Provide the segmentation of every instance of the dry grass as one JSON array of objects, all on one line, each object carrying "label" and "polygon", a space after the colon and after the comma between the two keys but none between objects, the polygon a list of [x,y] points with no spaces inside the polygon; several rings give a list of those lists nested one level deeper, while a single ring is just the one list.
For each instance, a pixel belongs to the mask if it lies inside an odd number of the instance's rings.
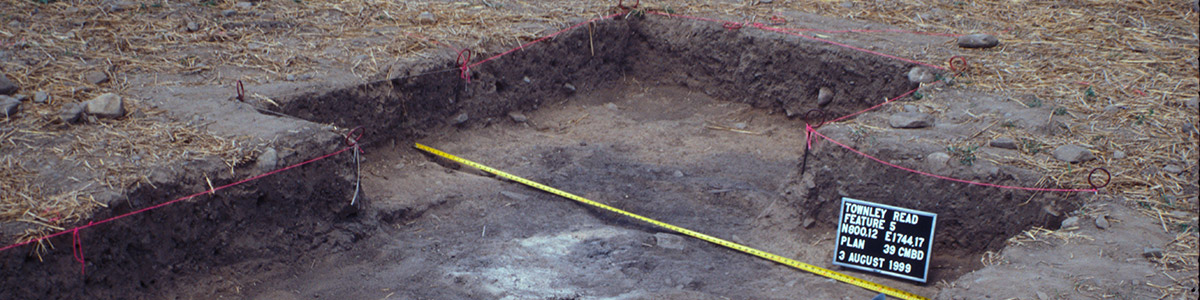
[{"label": "dry grass", "polygon": [[[583,0],[539,1],[336,1],[316,0],[259,2],[252,8],[238,8],[233,1],[145,1],[117,12],[105,1],[39,3],[35,1],[1,0],[0,69],[28,92],[47,91],[54,97],[49,105],[24,105],[20,117],[0,122],[0,152],[7,167],[0,168],[0,220],[37,222],[50,229],[87,216],[92,205],[78,186],[101,186],[121,190],[146,181],[139,174],[146,166],[215,155],[235,164],[254,151],[241,141],[213,136],[197,128],[160,118],[152,107],[133,107],[147,116],[66,127],[56,121],[55,112],[67,104],[79,102],[102,92],[125,92],[142,85],[227,85],[235,80],[257,83],[283,80],[287,75],[320,74],[330,68],[342,68],[362,77],[390,71],[386,67],[398,61],[435,58],[454,59],[453,49],[467,47],[486,54],[510,48],[556,29],[612,11],[615,1]],[[1050,149],[1063,144],[1082,144],[1094,150],[1100,159],[1075,166],[1032,153],[1013,163],[1043,170],[1049,185],[1086,188],[1086,174],[1092,167],[1106,167],[1114,177],[1106,192],[1121,197],[1163,223],[1164,230],[1177,235],[1161,265],[1176,269],[1197,270],[1196,189],[1197,136],[1180,130],[1189,124],[1197,127],[1197,112],[1180,104],[1200,91],[1200,72],[1197,68],[1197,16],[1184,1],[925,1],[907,0],[856,2],[821,0],[777,0],[765,5],[755,1],[644,1],[643,8],[738,20],[766,20],[780,11],[796,11],[889,24],[903,29],[953,33],[997,32],[1003,46],[985,50],[958,49],[951,38],[926,50],[895,54],[937,64],[954,54],[969,58],[973,67],[959,86],[1018,99],[1034,96],[1048,106],[1064,109],[1064,134],[1034,140]],[[21,163],[37,163],[15,155],[48,145],[55,150],[40,152],[87,166],[76,190],[57,190],[36,179],[37,170]],[[100,85],[85,82],[83,73],[106,72],[112,81]],[[991,131],[1008,136],[1031,136],[1022,129],[993,126]],[[165,131],[193,142],[162,146]],[[414,19],[422,11],[434,12],[437,22],[421,25]],[[1183,165],[1189,170],[1178,175],[1158,171],[1167,164]],[[1127,159],[1112,158],[1115,150],[1125,151]],[[854,34],[833,34],[829,39],[850,38]],[[114,159],[138,154],[143,160]],[[200,27],[189,32],[189,21]],[[237,13],[221,17],[223,9]],[[1106,114],[1105,107],[1119,108]],[[104,141],[123,141],[99,146]]]}]

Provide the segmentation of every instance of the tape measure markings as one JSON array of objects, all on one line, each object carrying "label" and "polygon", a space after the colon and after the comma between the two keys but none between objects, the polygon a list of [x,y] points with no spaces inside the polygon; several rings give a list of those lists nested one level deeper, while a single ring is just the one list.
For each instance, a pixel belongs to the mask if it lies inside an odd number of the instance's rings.
[{"label": "tape measure markings", "polygon": [[625,216],[689,236],[745,253],[822,276],[902,299],[913,300],[925,300],[921,296],[820,267],[791,259],[736,243],[649,218],[600,203],[496,169],[435,149],[419,143],[414,143],[417,149],[469,166],[473,167],[488,173],[566,198]]}]

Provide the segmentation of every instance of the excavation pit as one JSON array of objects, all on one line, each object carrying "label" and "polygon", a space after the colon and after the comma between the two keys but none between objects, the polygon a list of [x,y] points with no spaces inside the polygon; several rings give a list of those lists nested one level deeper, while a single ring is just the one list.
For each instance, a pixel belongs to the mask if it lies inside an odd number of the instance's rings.
[{"label": "excavation pit", "polygon": [[[196,228],[186,233],[195,236],[206,230],[232,230],[183,255],[169,250],[179,247],[154,241],[178,239],[166,229],[154,239],[118,242],[88,241],[89,252],[114,253],[92,276],[148,278],[146,269],[170,275],[105,292],[23,289],[33,295],[89,296],[141,292],[167,297],[346,298],[714,298],[871,297],[874,293],[682,236],[429,156],[412,148],[417,141],[484,164],[635,213],[830,269],[839,198],[850,197],[939,214],[929,282],[949,281],[980,267],[982,254],[1003,248],[1007,239],[1031,227],[1053,228],[1081,202],[1074,194],[1026,192],[956,183],[887,167],[821,139],[807,152],[804,113],[817,108],[833,116],[849,115],[918,87],[905,76],[915,64],[794,36],[656,16],[603,20],[469,69],[447,62],[420,62],[396,69],[392,77],[362,85],[282,96],[282,113],[314,122],[362,128],[363,161],[357,173],[346,156],[332,163],[304,167],[273,184],[257,185],[222,204],[195,209],[239,225]],[[941,141],[966,136],[975,127],[952,125],[953,116],[929,129],[887,129],[886,118],[901,102],[861,115],[854,122],[827,124],[816,129],[834,139],[894,164],[969,180],[1017,186],[1036,186],[1040,175],[1016,167],[952,161],[929,170],[929,154],[946,150]],[[938,287],[846,270],[853,275],[923,295],[936,294]],[[239,216],[245,204],[308,208]],[[241,253],[220,253],[245,240],[288,241],[282,246],[268,242]],[[197,212],[183,208],[157,219],[139,219],[132,222],[164,222],[195,217]],[[362,203],[347,208],[355,172],[362,177]],[[71,269],[70,251],[52,251],[58,270]],[[301,190],[271,197],[258,194],[275,189]],[[180,254],[191,266],[163,264]],[[221,274],[210,274],[204,263],[227,267]],[[125,252],[160,253],[150,261]],[[826,105],[817,99],[822,89],[833,96]],[[179,281],[203,281],[203,287],[184,287]],[[235,271],[255,260],[260,264],[244,273]],[[85,289],[104,289],[96,283],[83,283]],[[299,219],[304,226],[286,226]]]}]

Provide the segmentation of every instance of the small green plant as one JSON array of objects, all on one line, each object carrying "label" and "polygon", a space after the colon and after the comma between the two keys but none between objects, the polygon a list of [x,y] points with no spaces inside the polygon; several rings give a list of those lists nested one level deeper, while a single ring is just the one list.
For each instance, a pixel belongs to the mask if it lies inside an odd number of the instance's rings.
[{"label": "small green plant", "polygon": [[1031,155],[1041,153],[1046,147],[1046,145],[1036,140],[1025,138],[1020,139],[1021,143],[1021,150]]},{"label": "small green plant", "polygon": [[1137,125],[1141,125],[1150,117],[1154,115],[1154,110],[1149,108],[1148,113],[1140,113],[1134,116],[1136,120],[1135,124]]},{"label": "small green plant", "polygon": [[1085,100],[1090,100],[1088,101],[1095,99],[1098,95],[1091,86],[1087,86],[1089,87],[1085,90]]},{"label": "small green plant", "polygon": [[218,5],[217,1],[215,0],[206,0],[202,2],[200,5],[213,7]]},{"label": "small green plant", "polygon": [[1031,100],[1027,101],[1024,103],[1027,107],[1032,108],[1034,108],[1041,107],[1043,104],[1042,100],[1034,96]]},{"label": "small green plant", "polygon": [[958,158],[960,163],[964,165],[971,166],[976,159],[975,151],[980,147],[978,146],[967,146],[963,147],[947,146],[947,152],[953,157]]},{"label": "small green plant", "polygon": [[1058,116],[1065,115],[1068,113],[1067,109],[1064,107],[1057,107],[1053,112],[1053,114]]},{"label": "small green plant", "polygon": [[918,92],[914,92],[912,95],[912,98],[915,100],[919,100],[925,97],[924,96],[922,93]]}]

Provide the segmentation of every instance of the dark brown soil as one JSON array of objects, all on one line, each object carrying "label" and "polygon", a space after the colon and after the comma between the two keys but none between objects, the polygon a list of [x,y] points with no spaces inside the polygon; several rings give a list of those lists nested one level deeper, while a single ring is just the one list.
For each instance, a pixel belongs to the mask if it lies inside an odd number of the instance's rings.
[{"label": "dark brown soil", "polygon": [[[931,282],[951,280],[978,267],[979,254],[1002,247],[1002,241],[1031,226],[1055,227],[1060,219],[1048,213],[1075,209],[1079,199],[951,184],[885,168],[825,144],[813,150],[801,175],[803,124],[795,115],[816,108],[816,91],[823,86],[835,91],[835,100],[823,110],[842,116],[917,87],[903,76],[912,65],[808,41],[658,17],[634,18],[597,22],[592,33],[579,29],[471,70],[471,83],[461,80],[455,65],[447,61],[400,67],[408,74],[362,85],[282,95],[283,113],[313,122],[366,129],[365,206],[348,207],[355,173],[347,155],[82,233],[89,272],[80,275],[71,255],[69,237],[57,238],[43,263],[19,250],[2,254],[4,293],[19,298],[201,298],[506,298],[793,298],[797,295],[843,295],[866,298],[874,294],[694,240],[685,240],[683,251],[659,247],[652,227],[450,165],[437,164],[408,147],[416,140],[627,210],[821,265],[831,257],[834,201],[846,195],[940,214]],[[134,191],[125,202],[96,216],[101,219],[191,192],[205,178],[183,170],[181,184]],[[915,145],[883,143],[868,152],[905,164],[914,164],[932,145]],[[993,174],[971,179],[1030,186],[1037,178],[1024,170],[1005,168],[991,173],[961,171],[954,175]],[[311,152],[333,151],[340,137],[328,133],[300,132],[293,147]],[[872,280],[928,294],[935,288],[872,276]],[[729,126],[741,122],[760,136],[706,128],[706,124]],[[531,121],[513,124],[508,112],[527,112]],[[238,176],[222,175],[214,185],[243,177],[251,170],[239,170]],[[501,190],[524,194],[527,200],[501,196]],[[800,226],[811,217],[816,226]]]}]

